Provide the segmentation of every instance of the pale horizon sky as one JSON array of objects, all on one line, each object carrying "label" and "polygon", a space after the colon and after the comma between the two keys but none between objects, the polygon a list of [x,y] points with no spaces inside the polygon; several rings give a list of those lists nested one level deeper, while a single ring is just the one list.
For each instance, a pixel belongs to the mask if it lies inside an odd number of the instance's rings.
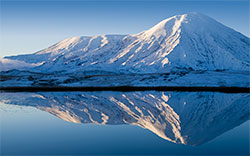
[{"label": "pale horizon sky", "polygon": [[78,36],[90,36],[104,34],[134,34],[150,28],[159,22],[165,19],[175,15],[193,12],[197,12],[205,14],[215,19],[225,25],[249,37],[249,0],[231,1],[216,0],[206,1],[191,1],[187,0],[171,1],[83,1],[79,0],[75,1],[21,1],[4,0],[0,2],[1,6],[1,26],[0,45],[1,49],[0,57],[21,54],[27,54],[35,52],[48,47],[66,38]]}]

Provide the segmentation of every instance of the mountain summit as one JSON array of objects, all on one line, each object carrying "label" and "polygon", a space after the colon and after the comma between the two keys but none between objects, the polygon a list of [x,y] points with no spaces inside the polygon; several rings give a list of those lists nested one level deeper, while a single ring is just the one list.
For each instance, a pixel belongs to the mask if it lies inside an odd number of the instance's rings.
[{"label": "mountain summit", "polygon": [[[236,83],[232,83],[231,79],[235,79],[235,73],[248,73],[244,75],[244,85],[250,86],[248,81],[250,65],[249,52],[250,42],[249,38],[205,15],[196,13],[191,13],[171,17],[162,21],[150,29],[137,34],[125,35],[99,35],[91,37],[86,36],[69,38],[55,44],[50,47],[32,54],[5,57],[0,60],[0,70],[5,71],[14,69],[18,70],[7,74],[21,75],[17,71],[21,72],[25,71],[34,72],[42,74],[52,74],[57,73],[57,76],[68,74],[75,75],[100,75],[137,74],[181,73],[181,74],[163,81],[165,82],[175,80],[183,75],[182,71],[202,71],[206,72],[211,71],[224,71],[233,73],[226,82],[221,82],[222,78],[218,75],[216,82],[224,85],[229,83],[235,85]],[[67,82],[74,82],[79,81],[79,77],[72,80],[64,80]],[[202,77],[206,83],[208,79],[204,75],[199,77],[199,81]],[[184,79],[177,83],[182,84],[188,80]],[[101,82],[99,79],[94,84]],[[189,81],[195,78],[188,78]],[[124,85],[129,85],[125,83],[120,82]],[[127,80],[134,79],[135,78],[128,78]],[[238,85],[243,83],[236,82]],[[141,81],[146,80],[143,77]],[[57,82],[58,85],[63,82]],[[211,73],[206,76],[210,77]],[[132,82],[128,82],[130,86]],[[197,82],[189,82],[193,84]],[[151,83],[151,79],[150,81],[146,83]],[[6,75],[3,71],[3,75]]]},{"label": "mountain summit", "polygon": [[[6,57],[1,60],[1,70],[17,68],[22,69],[33,68],[42,72],[49,72],[65,70],[90,71],[94,70],[130,73],[153,73],[158,72],[162,73],[182,68],[187,68],[195,70],[233,70],[248,71],[250,63],[249,60],[249,38],[225,26],[205,15],[194,13],[190,13],[171,17],[162,21],[150,29],[137,34],[129,35],[104,35],[89,37],[75,37],[64,40],[48,48],[32,54]],[[10,66],[18,61],[18,66]]]}]

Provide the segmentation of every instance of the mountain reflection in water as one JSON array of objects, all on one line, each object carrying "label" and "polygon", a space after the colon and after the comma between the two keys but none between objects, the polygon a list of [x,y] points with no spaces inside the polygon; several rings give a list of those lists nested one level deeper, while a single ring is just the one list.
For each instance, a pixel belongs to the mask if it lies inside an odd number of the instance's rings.
[{"label": "mountain reflection in water", "polygon": [[214,92],[159,92],[155,91],[135,92],[105,92],[48,92],[26,93],[0,93],[0,102],[8,104],[27,106],[31,106],[50,113],[68,122],[81,123],[89,123],[106,125],[116,125],[123,124],[136,125],[151,131],[160,137],[171,142],[195,146],[205,143],[248,120],[250,115],[249,106],[250,94],[246,93],[233,94],[229,94]]}]

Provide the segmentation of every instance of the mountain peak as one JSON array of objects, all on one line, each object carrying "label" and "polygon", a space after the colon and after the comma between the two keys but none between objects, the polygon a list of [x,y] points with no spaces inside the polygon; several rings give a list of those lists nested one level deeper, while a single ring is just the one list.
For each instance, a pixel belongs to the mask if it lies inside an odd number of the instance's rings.
[{"label": "mountain peak", "polygon": [[[153,36],[163,36],[167,35],[168,36],[172,34],[175,34],[178,30],[180,31],[181,27],[183,24],[188,25],[190,25],[196,29],[199,27],[203,27],[207,25],[204,23],[207,23],[212,20],[212,19],[205,15],[200,13],[194,12],[190,13],[180,15],[176,15],[169,18],[163,20],[148,30],[145,31],[146,36],[150,37]],[[214,19],[213,21],[215,21]]]},{"label": "mountain peak", "polygon": [[[146,36],[150,36],[154,35],[155,36],[160,35],[164,35],[169,34],[173,31],[176,31],[178,29],[185,18],[186,16],[186,14],[182,14],[184,15],[178,15],[168,18],[164,20],[163,20],[154,26],[150,29],[144,32],[148,35]],[[175,28],[174,30],[172,29]]]},{"label": "mountain peak", "polygon": [[191,13],[182,14],[185,15],[188,17],[195,18],[201,18],[199,17],[207,18],[208,16],[204,14],[196,12],[189,12]]},{"label": "mountain peak", "polygon": [[90,37],[76,37],[64,40],[48,48],[36,53],[27,55],[7,57],[10,60],[17,60],[38,65],[40,65],[34,69],[43,72],[66,71],[74,72],[75,70],[80,71],[104,71],[120,73],[142,73],[169,72],[173,70],[180,69],[207,70],[231,70],[248,71],[250,66],[249,57],[249,38],[227,27],[213,19],[205,15],[195,12],[185,14],[173,16],[162,21],[151,28],[138,34],[130,35],[102,35]]}]

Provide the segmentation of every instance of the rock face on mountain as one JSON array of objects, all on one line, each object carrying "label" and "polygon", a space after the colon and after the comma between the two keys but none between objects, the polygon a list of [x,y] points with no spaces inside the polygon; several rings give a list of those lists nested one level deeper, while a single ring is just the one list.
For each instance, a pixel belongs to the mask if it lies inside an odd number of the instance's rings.
[{"label": "rock face on mountain", "polygon": [[[75,37],[64,40],[48,48],[32,54],[13,56],[2,58],[0,62],[0,67],[2,79],[0,83],[5,86],[11,85],[11,82],[7,82],[8,78],[12,79],[23,74],[22,71],[27,73],[24,75],[32,75],[34,82],[28,79],[13,83],[19,86],[26,85],[22,83],[37,85],[38,77],[52,82],[51,77],[54,77],[53,81],[57,81],[52,85],[61,85],[59,84],[69,85],[69,83],[79,81],[78,85],[87,84],[88,80],[78,77],[82,75],[94,75],[147,74],[172,73],[183,73],[193,72],[185,81],[191,79],[195,80],[189,84],[178,79],[184,74],[175,75],[170,80],[179,80],[173,83],[167,81],[155,80],[159,84],[170,85],[190,85],[195,84],[200,77],[197,73],[192,71],[202,72],[213,71],[224,71],[223,77],[217,78],[218,76],[212,80],[215,84],[205,84],[205,86],[220,86],[220,84],[227,86],[233,86],[243,84],[243,86],[249,86],[249,70],[250,65],[249,52],[250,42],[249,38],[225,26],[205,15],[194,13],[190,13],[171,17],[159,23],[150,29],[137,34],[129,35],[104,35],[89,37]],[[201,81],[207,80],[207,76],[213,78],[209,75],[215,75],[218,73],[205,73]],[[65,74],[77,76],[76,80],[70,80],[73,78],[65,78]],[[235,76],[239,78],[241,82],[234,83]],[[50,79],[40,74],[51,74]],[[122,81],[114,80],[118,84],[122,84]],[[139,79],[145,80],[145,76]],[[95,85],[99,80],[94,82]],[[155,83],[150,84],[155,86]],[[232,84],[227,82],[234,82]]]},{"label": "rock face on mountain", "polygon": [[[64,40],[48,48],[32,54],[6,57],[1,60],[1,70],[17,68],[28,69],[43,72],[65,71],[69,72],[78,71],[106,71],[120,73],[164,73],[173,70],[183,69],[204,70],[226,70],[249,71],[250,62],[249,55],[249,38],[223,25],[209,17],[198,13],[187,14],[174,16],[159,23],[150,29],[137,34],[129,35],[104,35],[89,37],[75,37]],[[10,67],[10,65],[15,63],[17,60],[19,65]]]},{"label": "rock face on mountain", "polygon": [[214,92],[164,92],[149,91],[145,92],[61,92],[51,92],[29,93],[0,93],[0,102],[7,104],[13,104],[23,106],[31,106],[50,113],[68,122],[81,123],[88,123],[108,125],[118,125],[123,124],[136,125],[151,131],[162,138],[175,143],[190,145],[199,145],[207,142],[227,131],[239,125],[248,120],[250,116],[249,105],[250,95],[246,93],[238,94],[229,94]]}]

